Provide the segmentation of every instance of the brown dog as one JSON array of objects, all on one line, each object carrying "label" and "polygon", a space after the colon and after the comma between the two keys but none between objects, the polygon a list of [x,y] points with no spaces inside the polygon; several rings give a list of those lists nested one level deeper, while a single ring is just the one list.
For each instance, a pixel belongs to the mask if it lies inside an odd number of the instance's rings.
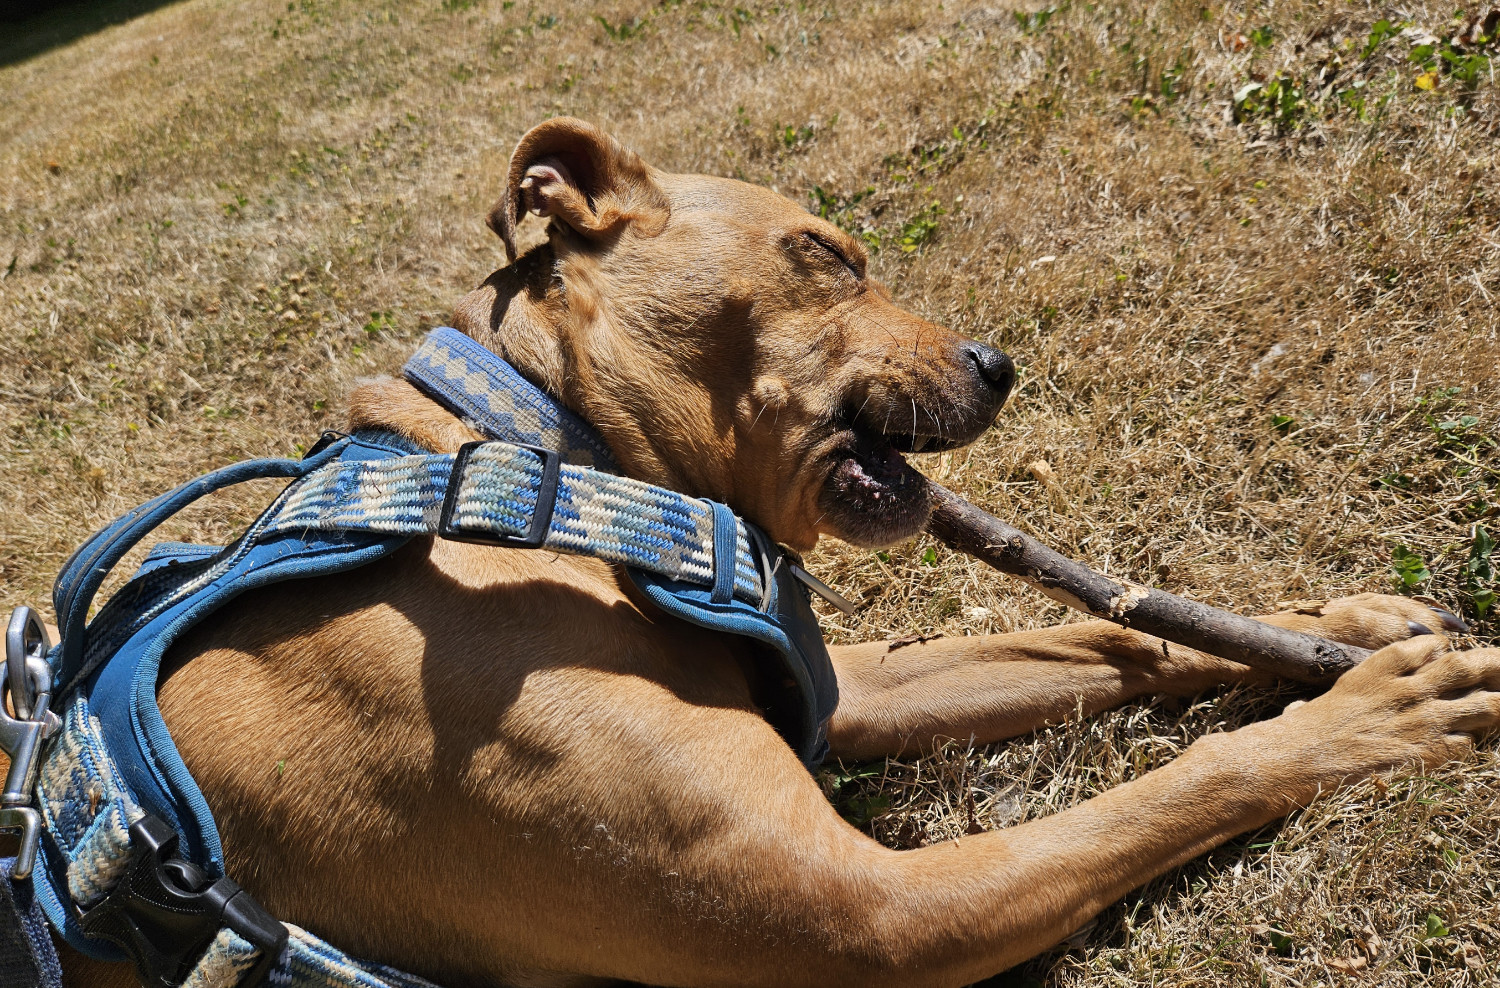
[{"label": "brown dog", "polygon": [[[707,633],[656,612],[616,569],[592,559],[423,539],[362,570],[250,592],[176,646],[181,666],[161,690],[163,714],[220,822],[230,873],[273,912],[352,952],[458,987],[633,982],[689,986],[961,985],[995,973],[1059,941],[1129,889],[1332,788],[1389,767],[1457,758],[1500,719],[1500,649],[1450,653],[1442,636],[1421,636],[1434,613],[1410,600],[1366,594],[1270,621],[1381,651],[1322,696],[1269,722],[1201,739],[1170,765],[1052,818],[912,851],[888,851],[844,822],[753,702],[754,656],[745,640]],[[554,118],[523,137],[491,220],[513,261],[460,303],[454,322],[593,423],[631,476],[726,502],[782,542],[805,550],[824,534],[872,546],[912,536],[926,520],[926,496],[895,448],[943,448],[970,442],[992,423],[1010,380],[1004,356],[907,313],[867,276],[859,242],[767,190],[724,179],[662,173],[582,121]],[[1248,669],[1105,624],[1088,622],[1037,632],[925,642],[888,657],[884,643],[832,649],[843,698],[829,730],[834,756],[854,760],[925,749],[941,738],[1001,739],[1150,693],[1192,694],[1216,683],[1254,678]],[[388,427],[438,451],[481,437],[408,384],[381,380],[353,395],[353,425]],[[552,218],[549,243],[515,259],[515,222],[527,210]],[[126,971],[68,960],[73,988],[131,983]]]}]

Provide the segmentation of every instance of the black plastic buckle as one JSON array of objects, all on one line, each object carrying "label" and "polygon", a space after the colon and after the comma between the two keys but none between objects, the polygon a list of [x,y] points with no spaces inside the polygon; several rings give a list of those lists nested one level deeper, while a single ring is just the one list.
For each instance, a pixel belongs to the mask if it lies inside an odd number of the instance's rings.
[{"label": "black plastic buckle", "polygon": [[542,460],[542,478],[529,530],[524,536],[464,530],[455,526],[454,516],[464,472],[473,453],[479,448],[495,441],[478,441],[465,444],[458,451],[451,472],[442,508],[437,534],[447,540],[484,545],[523,548],[539,548],[544,544],[554,511],[562,458],[558,451],[522,443],[500,443],[534,453]]},{"label": "black plastic buckle", "polygon": [[121,947],[131,958],[144,988],[179,988],[222,927],[227,927],[261,950],[259,962],[242,977],[239,988],[259,986],[284,952],[289,931],[228,877],[212,880],[201,868],[177,855],[179,836],[172,827],[149,813],[130,827],[133,862],[108,896],[94,907],[80,911],[79,922],[86,936],[104,939]]}]

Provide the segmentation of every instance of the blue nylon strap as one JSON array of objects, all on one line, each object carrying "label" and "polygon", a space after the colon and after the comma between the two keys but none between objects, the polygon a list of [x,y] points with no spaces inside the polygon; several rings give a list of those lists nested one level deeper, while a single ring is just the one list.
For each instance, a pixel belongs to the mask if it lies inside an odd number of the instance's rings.
[{"label": "blue nylon strap", "polygon": [[0,988],[61,988],[61,972],[57,953],[49,932],[46,919],[35,897],[30,881],[15,881],[11,878],[15,858],[0,859]]},{"label": "blue nylon strap", "polygon": [[462,332],[446,327],[432,330],[402,370],[407,380],[447,407],[467,417],[491,438],[557,450],[565,463],[619,473],[608,447],[588,424],[520,374],[505,361]]},{"label": "blue nylon strap", "polygon": [[728,604],[734,595],[737,553],[738,521],[732,510],[725,505],[714,501],[708,501],[713,517],[714,554],[713,558],[714,576],[711,599],[715,604]]},{"label": "blue nylon strap", "polygon": [[139,541],[173,515],[200,498],[228,486],[255,479],[299,477],[336,456],[348,440],[340,440],[307,460],[275,459],[251,460],[225,467],[195,479],[140,506],[94,535],[69,560],[54,586],[54,605],[63,640],[54,662],[59,697],[81,666],[89,606],[111,570]]}]

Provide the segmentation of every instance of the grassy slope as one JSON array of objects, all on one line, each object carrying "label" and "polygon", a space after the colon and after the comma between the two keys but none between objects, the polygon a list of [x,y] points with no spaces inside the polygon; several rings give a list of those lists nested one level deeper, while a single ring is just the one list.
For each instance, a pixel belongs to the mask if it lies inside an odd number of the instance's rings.
[{"label": "grassy slope", "polygon": [[[1412,548],[1431,566],[1422,590],[1475,615],[1464,570],[1476,521],[1496,529],[1500,382],[1497,378],[1497,92],[1484,69],[1472,90],[1441,70],[1418,90],[1411,32],[1364,51],[1383,8],[1357,3],[1075,5],[1038,17],[969,3],[848,5],[387,3],[316,0],[187,0],[32,57],[24,35],[0,50],[0,252],[1,602],[44,601],[50,576],[83,533],[168,485],[235,458],[289,452],[340,421],[341,400],[354,377],[392,370],[413,341],[503,258],[482,223],[512,142],[527,125],[561,111],[597,120],[663,167],[733,175],[774,186],[881,244],[876,270],[915,310],[1012,350],[1025,369],[1001,428],[971,450],[926,461],[926,470],[1101,569],[1240,608],[1387,586],[1393,548]],[[1491,745],[1476,764],[1345,794],[1160,881],[1009,983],[1209,985],[1334,983],[1341,967],[1379,970],[1379,984],[1494,984],[1499,976],[1500,767]],[[1231,694],[1176,708],[1151,703],[1005,746],[829,777],[844,807],[892,845],[928,841],[1061,808],[1165,760],[1195,735],[1268,713],[1287,700]],[[827,624],[834,638],[1011,630],[1064,620],[1059,607],[921,541],[876,554],[828,546],[815,565],[866,605],[862,622]],[[265,489],[231,495],[175,525],[176,537],[224,540],[265,501]],[[1411,29],[1453,35],[1450,7],[1416,7]],[[1288,76],[1300,94],[1248,93],[1236,120],[1235,93]]]}]

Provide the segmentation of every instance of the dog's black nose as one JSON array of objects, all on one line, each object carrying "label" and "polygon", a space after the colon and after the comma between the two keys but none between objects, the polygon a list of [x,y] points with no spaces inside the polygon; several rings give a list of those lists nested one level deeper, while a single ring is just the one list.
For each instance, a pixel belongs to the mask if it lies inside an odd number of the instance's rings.
[{"label": "dog's black nose", "polygon": [[997,392],[999,403],[1003,403],[1014,384],[1015,378],[1014,364],[1007,354],[997,349],[972,341],[967,348],[982,379]]}]

